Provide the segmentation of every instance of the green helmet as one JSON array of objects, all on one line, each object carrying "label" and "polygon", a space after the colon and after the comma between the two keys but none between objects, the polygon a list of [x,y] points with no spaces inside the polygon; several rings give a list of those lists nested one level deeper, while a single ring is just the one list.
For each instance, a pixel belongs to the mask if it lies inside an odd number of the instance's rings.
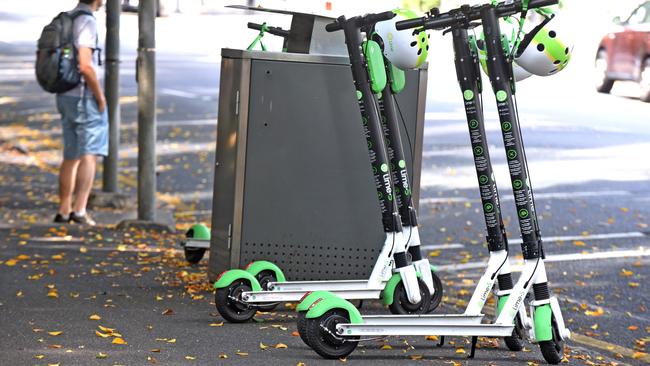
[{"label": "green helmet", "polygon": [[[511,20],[502,20],[500,25],[502,41],[505,52],[509,52],[513,43],[517,37],[518,28]],[[486,75],[489,75],[487,67],[487,51],[485,45],[485,39],[484,34],[482,31],[476,43],[479,61],[483,70]],[[515,63],[512,64],[513,70],[513,74],[515,81],[521,81],[533,75]]]},{"label": "green helmet", "polygon": [[542,22],[525,35],[518,49],[515,62],[529,72],[536,75],[543,76],[553,75],[566,67],[571,58],[573,44],[568,41],[566,37],[568,32],[562,30],[560,25],[556,21],[552,24],[548,24],[551,20],[556,18],[556,14],[549,17],[545,17]]}]

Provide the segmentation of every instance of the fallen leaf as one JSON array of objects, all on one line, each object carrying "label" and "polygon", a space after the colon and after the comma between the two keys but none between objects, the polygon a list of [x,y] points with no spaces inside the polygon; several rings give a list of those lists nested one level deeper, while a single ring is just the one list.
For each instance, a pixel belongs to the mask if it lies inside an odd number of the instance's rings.
[{"label": "fallen leaf", "polygon": [[636,359],[640,359],[648,356],[648,354],[644,352],[634,352],[634,355],[633,353],[632,358]]},{"label": "fallen leaf", "polygon": [[92,314],[89,318],[89,320],[101,320],[101,317],[100,316],[96,314]]},{"label": "fallen leaf", "polygon": [[80,252],[83,253],[87,253],[88,249],[84,246],[81,246],[79,249]]},{"label": "fallen leaf", "polygon": [[634,288],[639,287],[640,284],[636,282],[630,282],[628,283],[629,287],[630,287]]},{"label": "fallen leaf", "polygon": [[99,352],[96,356],[97,359],[105,359],[109,356],[105,353]]},{"label": "fallen leaf", "polygon": [[95,330],[95,334],[100,337],[105,338],[107,338],[111,336],[111,334],[107,334],[99,332],[100,331]]},{"label": "fallen leaf", "polygon": [[210,323],[209,326],[212,327],[222,327],[224,324],[224,322],[219,322],[221,323]]},{"label": "fallen leaf", "polygon": [[408,357],[412,360],[421,360],[423,359],[423,355],[411,355]]},{"label": "fallen leaf", "polygon": [[260,341],[259,346],[261,350],[265,350],[269,348],[269,346],[265,345],[261,342]]},{"label": "fallen leaf", "polygon": [[117,337],[116,338],[115,337],[111,343],[114,344],[125,345],[128,343],[121,338]]},{"label": "fallen leaf", "polygon": [[51,363],[53,364],[48,363],[48,366],[60,366],[60,363]]},{"label": "fallen leaf", "polygon": [[5,262],[5,265],[10,266],[15,266],[17,263],[18,262],[14,259],[10,259]]},{"label": "fallen leaf", "polygon": [[151,349],[150,352],[158,353],[162,351],[159,349]]},{"label": "fallen leaf", "polygon": [[604,310],[600,307],[598,307],[595,311],[587,310],[585,311],[585,315],[590,316],[598,317],[603,315],[604,314]]},{"label": "fallen leaf", "polygon": [[35,355],[35,358],[38,359],[43,359],[45,356],[41,354],[42,355]]},{"label": "fallen leaf", "polygon": [[245,352],[237,351],[236,354],[240,356],[244,357],[249,355],[249,353]]},{"label": "fallen leaf", "polygon": [[116,330],[114,328],[102,327],[104,326],[98,325],[98,328],[103,331],[107,333],[112,333]]},{"label": "fallen leaf", "polygon": [[438,336],[432,335],[426,336],[426,340],[434,341],[438,341],[439,340]]},{"label": "fallen leaf", "polygon": [[285,349],[289,347],[285,344],[283,343],[279,343],[275,345],[274,344],[274,348],[279,349]]},{"label": "fallen leaf", "polygon": [[218,358],[223,359],[227,359],[228,357],[228,355],[224,353],[219,353]]},{"label": "fallen leaf", "polygon": [[293,336],[300,336],[299,332],[298,331],[294,331],[290,334]]},{"label": "fallen leaf", "polygon": [[582,247],[586,246],[586,243],[584,241],[577,240],[573,241],[573,243],[575,246],[584,246]]},{"label": "fallen leaf", "polygon": [[57,336],[63,333],[63,331],[52,331],[50,332],[46,332],[50,335],[53,336]]},{"label": "fallen leaf", "polygon": [[628,327],[628,330],[634,331],[638,330],[638,326],[632,325]]},{"label": "fallen leaf", "polygon": [[177,340],[174,338],[166,340],[167,343],[176,343]]},{"label": "fallen leaf", "polygon": [[387,344],[385,344],[379,349],[384,350],[391,350],[392,348],[393,347]]},{"label": "fallen leaf", "polygon": [[58,298],[59,297],[58,292],[54,289],[52,290],[51,290],[47,293],[47,297],[56,298]]},{"label": "fallen leaf", "polygon": [[188,360],[194,360],[197,358],[193,356],[185,356],[185,359]]},{"label": "fallen leaf", "polygon": [[16,294],[16,297],[23,297],[24,295],[22,291],[23,290],[19,290]]},{"label": "fallen leaf", "polygon": [[56,344],[51,344],[53,345],[48,345],[48,348],[56,349],[60,349],[64,346]]},{"label": "fallen leaf", "polygon": [[53,255],[50,257],[54,260],[62,260],[63,258],[64,257],[60,254],[55,254],[57,255]]},{"label": "fallen leaf", "polygon": [[620,273],[621,276],[626,277],[632,276],[634,273],[635,272],[626,269],[622,269]]},{"label": "fallen leaf", "polygon": [[460,354],[464,354],[467,352],[462,348],[457,348],[455,352],[455,353]]},{"label": "fallen leaf", "polygon": [[163,315],[173,315],[174,313],[175,312],[171,309],[167,309],[163,311],[162,314]]}]

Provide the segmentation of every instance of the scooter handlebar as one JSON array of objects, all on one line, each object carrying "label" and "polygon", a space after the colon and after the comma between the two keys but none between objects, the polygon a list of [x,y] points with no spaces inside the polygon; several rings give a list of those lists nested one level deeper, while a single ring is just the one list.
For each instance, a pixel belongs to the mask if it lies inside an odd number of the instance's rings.
[{"label": "scooter handlebar", "polygon": [[388,11],[380,13],[375,13],[367,14],[361,17],[355,17],[345,20],[345,18],[341,18],[331,23],[327,24],[325,28],[327,32],[332,32],[337,31],[342,29],[342,23],[353,21],[357,27],[361,28],[367,25],[371,25],[379,22],[389,20],[397,15],[392,11]]},{"label": "scooter handlebar", "polygon": [[274,27],[266,25],[249,22],[248,24],[248,28],[255,30],[262,31],[262,30],[264,26],[264,31],[276,36],[284,37],[285,38],[289,36],[289,31],[283,29],[279,27]]},{"label": "scooter handlebar", "polygon": [[337,21],[334,21],[334,22],[327,24],[325,28],[327,32],[334,32],[342,29],[342,28],[341,24]]},{"label": "scooter handlebar", "polygon": [[[478,20],[481,17],[480,12],[481,6],[475,6],[473,7],[463,7],[441,14],[434,16],[427,16],[415,19],[400,21],[396,23],[396,29],[401,30],[422,27],[426,29],[440,29],[447,28],[456,24]],[[496,13],[501,17],[510,16],[522,11],[522,1],[516,1],[511,3],[501,3],[496,6]],[[558,4],[558,0],[531,0],[528,4],[528,9],[533,9],[554,5]]]}]

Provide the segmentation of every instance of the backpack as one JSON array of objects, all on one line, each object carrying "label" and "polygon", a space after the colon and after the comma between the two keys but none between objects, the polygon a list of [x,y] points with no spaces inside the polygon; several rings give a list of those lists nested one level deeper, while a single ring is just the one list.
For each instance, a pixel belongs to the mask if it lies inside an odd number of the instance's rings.
[{"label": "backpack", "polygon": [[92,13],[83,10],[79,10],[72,13],[63,12],[59,14],[47,25],[43,29],[38,42],[36,62],[35,68],[37,80],[41,87],[46,91],[52,93],[62,93],[72,89],[78,85],[81,81],[81,75],[79,70],[78,55],[73,32],[73,22],[78,16],[85,15],[92,15]]}]

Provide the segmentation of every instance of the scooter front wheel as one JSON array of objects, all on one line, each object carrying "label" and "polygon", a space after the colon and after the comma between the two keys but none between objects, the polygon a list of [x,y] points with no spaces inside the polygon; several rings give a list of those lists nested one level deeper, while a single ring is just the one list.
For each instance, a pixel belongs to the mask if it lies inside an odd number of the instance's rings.
[{"label": "scooter front wheel", "polygon": [[227,286],[229,287],[217,289],[215,293],[215,300],[216,308],[223,318],[230,322],[237,323],[245,322],[253,318],[257,310],[241,300],[241,296],[243,292],[251,291],[251,287],[247,281],[240,279]]},{"label": "scooter front wheel", "polygon": [[[268,284],[271,282],[276,282],[277,279],[273,271],[267,270],[268,271],[263,271],[259,273],[256,277],[263,291],[269,291]],[[262,311],[271,311],[277,307],[278,303],[270,303],[268,304],[260,305],[256,305],[257,308]]]},{"label": "scooter front wheel", "polygon": [[503,338],[507,348],[511,351],[517,352],[522,350],[523,346],[524,336],[523,337],[524,331],[523,326],[518,315],[515,319],[515,326],[511,336],[505,337]]},{"label": "scooter front wheel", "polygon": [[354,351],[358,344],[357,337],[341,337],[336,331],[336,325],[342,323],[349,323],[350,321],[347,312],[341,309],[333,309],[318,318],[306,319],[306,328],[307,344],[316,352],[323,357],[327,359],[337,359],[346,357]]},{"label": "scooter front wheel", "polygon": [[431,298],[429,306],[427,313],[433,312],[440,304],[442,300],[443,296],[443,286],[442,282],[438,276],[434,271],[431,271],[434,291],[430,296]]},{"label": "scooter front wheel", "polygon": [[545,360],[550,364],[559,364],[562,360],[564,356],[564,341],[562,338],[554,316],[552,318],[552,340],[544,341],[540,341],[539,344],[541,352]]},{"label": "scooter front wheel", "polygon": [[431,296],[425,283],[418,277],[418,282],[421,298],[420,302],[414,304],[410,302],[405,288],[403,282],[400,281],[395,288],[393,298],[393,302],[388,306],[392,314],[423,314],[428,312],[430,308]]}]

